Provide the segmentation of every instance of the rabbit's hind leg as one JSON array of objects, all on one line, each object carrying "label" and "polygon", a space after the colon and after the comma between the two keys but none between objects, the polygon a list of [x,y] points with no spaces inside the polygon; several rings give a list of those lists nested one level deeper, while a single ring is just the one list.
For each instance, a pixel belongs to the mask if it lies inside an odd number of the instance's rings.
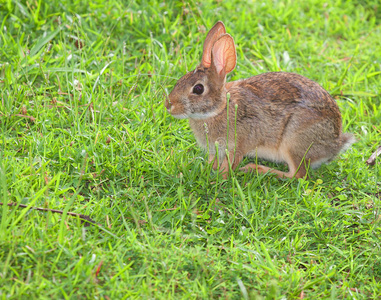
[{"label": "rabbit's hind leg", "polygon": [[262,174],[270,172],[271,173],[275,174],[279,178],[301,178],[306,177],[306,169],[304,163],[303,163],[299,165],[292,161],[293,162],[287,162],[289,167],[289,172],[285,172],[267,167],[262,165],[257,165],[253,163],[249,163],[244,167],[240,168],[241,171],[246,172],[253,172],[257,171],[257,172]]}]

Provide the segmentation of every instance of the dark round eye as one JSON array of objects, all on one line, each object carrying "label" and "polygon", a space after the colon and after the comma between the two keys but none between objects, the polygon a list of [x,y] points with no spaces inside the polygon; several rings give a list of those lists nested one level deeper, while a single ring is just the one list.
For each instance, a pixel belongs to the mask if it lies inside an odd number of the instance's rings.
[{"label": "dark round eye", "polygon": [[202,84],[198,84],[193,87],[193,92],[194,94],[201,95],[204,91],[204,86]]}]

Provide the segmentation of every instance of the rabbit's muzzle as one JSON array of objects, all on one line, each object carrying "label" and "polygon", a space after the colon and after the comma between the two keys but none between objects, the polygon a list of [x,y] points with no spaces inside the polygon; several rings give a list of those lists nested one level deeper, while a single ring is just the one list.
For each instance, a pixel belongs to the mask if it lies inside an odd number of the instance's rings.
[{"label": "rabbit's muzzle", "polygon": [[166,109],[169,114],[171,109],[171,104],[168,97],[167,96],[164,104]]}]

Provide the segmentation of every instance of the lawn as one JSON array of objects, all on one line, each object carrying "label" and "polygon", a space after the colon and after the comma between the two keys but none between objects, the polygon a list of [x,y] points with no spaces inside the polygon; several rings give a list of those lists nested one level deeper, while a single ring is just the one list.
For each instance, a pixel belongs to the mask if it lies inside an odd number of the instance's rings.
[{"label": "lawn", "polygon": [[[136,1],[36,1],[0,1],[0,202],[21,204],[27,208],[0,205],[0,299],[286,299],[381,299],[381,167],[379,158],[373,167],[364,163],[381,143],[381,5],[378,0],[348,1],[159,1],[148,0]],[[309,172],[309,179],[279,179],[270,174],[234,172],[226,181],[207,162],[207,153],[198,147],[187,120],[175,120],[164,108],[164,100],[179,78],[199,64],[206,32],[221,19],[237,45],[237,66],[227,80],[235,80],[270,71],[285,71],[299,73],[319,83],[334,96],[342,112],[344,132],[353,132],[358,142],[332,162]],[[269,166],[285,170],[286,166],[263,162]],[[94,222],[87,221],[75,214],[85,215]]]}]

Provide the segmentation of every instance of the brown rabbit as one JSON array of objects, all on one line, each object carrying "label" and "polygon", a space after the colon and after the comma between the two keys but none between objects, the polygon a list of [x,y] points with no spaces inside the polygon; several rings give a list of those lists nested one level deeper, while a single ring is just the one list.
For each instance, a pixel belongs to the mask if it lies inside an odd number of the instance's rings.
[{"label": "brown rabbit", "polygon": [[335,100],[317,83],[298,74],[282,72],[273,72],[261,74],[247,79],[226,83],[226,75],[234,69],[236,64],[236,53],[233,38],[226,31],[223,22],[217,22],[207,35],[204,45],[201,64],[193,71],[186,74],[178,81],[166,100],[165,105],[169,113],[176,118],[189,118],[191,127],[199,144],[205,149],[209,148],[209,163],[214,160],[213,169],[220,167],[226,179],[229,163],[234,170],[245,156],[262,158],[268,160],[287,163],[289,168],[288,173],[251,163],[242,168],[243,171],[256,170],[260,173],[273,172],[279,177],[300,178],[305,176],[309,165],[314,168],[333,159],[339,152],[348,148],[354,141],[353,135],[347,133],[343,134],[341,115]]}]

